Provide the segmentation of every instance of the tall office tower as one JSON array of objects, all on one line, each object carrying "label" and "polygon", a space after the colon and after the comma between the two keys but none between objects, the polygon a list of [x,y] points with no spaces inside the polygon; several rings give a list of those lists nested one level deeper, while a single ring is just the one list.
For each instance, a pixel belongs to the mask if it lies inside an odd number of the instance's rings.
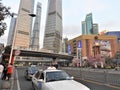
[{"label": "tall office tower", "polygon": [[93,24],[92,17],[92,13],[90,13],[86,15],[86,19],[85,20],[86,22],[87,34],[93,34]]},{"label": "tall office tower", "polygon": [[93,34],[98,34],[98,24],[95,23],[94,25],[92,18],[92,13],[90,13],[86,15],[85,21],[82,21],[82,35],[87,35],[90,34],[88,35]]},{"label": "tall office tower", "polygon": [[68,38],[64,38],[63,40],[62,49],[63,54],[64,53],[68,53]]},{"label": "tall office tower", "polygon": [[85,21],[82,21],[82,35],[83,35],[87,34],[86,23]]},{"label": "tall office tower", "polygon": [[48,2],[48,6],[47,17],[45,30],[44,39],[43,48],[46,49],[51,50],[56,53],[58,53],[62,51],[62,0],[49,0]]},{"label": "tall office tower", "polygon": [[98,24],[95,24],[94,22],[93,27],[93,34],[98,34],[99,33],[98,30]]},{"label": "tall office tower", "polygon": [[41,3],[38,2],[37,4],[36,15],[34,26],[32,34],[32,38],[31,47],[33,50],[39,50],[39,34],[40,28],[41,14]]},{"label": "tall office tower", "polygon": [[16,21],[16,18],[12,17],[14,18],[11,18],[10,26],[8,35],[7,44],[8,45],[12,45],[14,33]]},{"label": "tall office tower", "polygon": [[15,32],[14,45],[13,44],[14,48],[20,48],[24,49],[29,48],[30,42],[31,29],[32,23],[32,17],[31,17],[27,14],[33,13],[34,0],[21,0],[20,4],[19,9],[18,15],[15,28]]}]

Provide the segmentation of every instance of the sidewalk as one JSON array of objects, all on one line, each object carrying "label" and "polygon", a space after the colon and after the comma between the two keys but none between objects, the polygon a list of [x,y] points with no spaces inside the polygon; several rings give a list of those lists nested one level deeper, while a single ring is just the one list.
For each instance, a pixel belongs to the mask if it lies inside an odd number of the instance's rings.
[{"label": "sidewalk", "polygon": [[0,90],[11,90],[11,81],[4,80],[0,80]]},{"label": "sidewalk", "polygon": [[17,86],[16,82],[17,78],[16,77],[16,72],[14,67],[14,73],[13,73],[11,78],[8,82],[8,80],[0,80],[0,90],[17,90]]}]

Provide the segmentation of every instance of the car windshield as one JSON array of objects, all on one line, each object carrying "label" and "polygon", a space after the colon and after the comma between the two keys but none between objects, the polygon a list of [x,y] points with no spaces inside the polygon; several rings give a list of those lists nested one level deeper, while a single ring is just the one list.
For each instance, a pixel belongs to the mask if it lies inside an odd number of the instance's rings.
[{"label": "car windshield", "polygon": [[36,73],[34,72],[38,71],[38,68],[36,67],[31,67],[27,69],[32,73]]},{"label": "car windshield", "polygon": [[65,80],[70,80],[71,79],[67,73],[63,71],[56,71],[54,72],[46,72],[46,82],[56,81]]}]

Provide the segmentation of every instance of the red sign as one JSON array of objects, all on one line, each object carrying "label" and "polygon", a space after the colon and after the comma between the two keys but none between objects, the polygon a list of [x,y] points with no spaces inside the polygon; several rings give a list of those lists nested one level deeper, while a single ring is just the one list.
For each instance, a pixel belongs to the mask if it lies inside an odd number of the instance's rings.
[{"label": "red sign", "polygon": [[16,50],[15,53],[15,55],[20,55],[21,51],[20,50]]}]

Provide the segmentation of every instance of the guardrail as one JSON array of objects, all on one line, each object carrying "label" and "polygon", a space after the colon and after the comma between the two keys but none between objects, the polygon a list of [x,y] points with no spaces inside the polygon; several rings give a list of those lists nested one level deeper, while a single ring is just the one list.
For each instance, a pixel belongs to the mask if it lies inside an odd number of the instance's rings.
[{"label": "guardrail", "polygon": [[99,82],[104,84],[108,84],[113,85],[120,86],[120,71],[117,71],[113,69],[91,69],[85,68],[87,69],[83,68],[79,68],[67,67],[60,67],[60,69],[64,70],[69,74],[72,76],[73,76],[77,79],[81,79],[94,81]]}]

